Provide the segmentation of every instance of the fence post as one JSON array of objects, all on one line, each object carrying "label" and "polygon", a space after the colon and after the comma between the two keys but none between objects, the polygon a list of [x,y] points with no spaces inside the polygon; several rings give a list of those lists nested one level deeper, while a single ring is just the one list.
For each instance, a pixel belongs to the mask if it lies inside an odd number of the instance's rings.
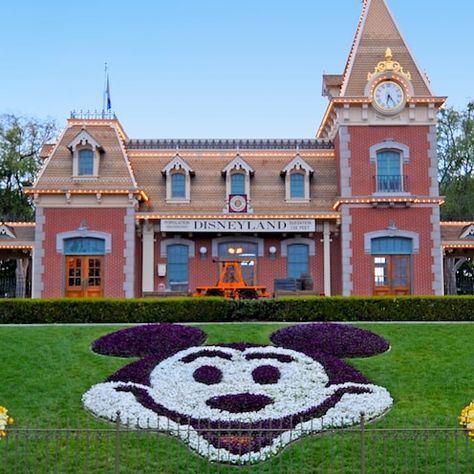
[{"label": "fence post", "polygon": [[116,423],[115,430],[115,453],[114,458],[115,462],[114,467],[114,472],[115,474],[119,474],[120,470],[120,411],[117,411]]},{"label": "fence post", "polygon": [[366,451],[365,428],[365,415],[362,411],[361,413],[360,424],[360,435],[361,433],[360,440],[361,443],[360,448],[360,472],[361,474],[365,474],[366,470],[365,459],[366,455]]}]

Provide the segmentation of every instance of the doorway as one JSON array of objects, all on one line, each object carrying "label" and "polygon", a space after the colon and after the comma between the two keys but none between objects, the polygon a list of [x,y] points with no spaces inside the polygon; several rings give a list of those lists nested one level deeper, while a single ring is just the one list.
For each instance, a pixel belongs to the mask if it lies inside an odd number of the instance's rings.
[{"label": "doorway", "polygon": [[388,256],[378,256],[374,257],[374,294],[378,296],[391,295],[409,295],[411,292],[411,273],[410,256],[406,255],[390,255]]},{"label": "doorway", "polygon": [[74,298],[89,297],[103,297],[103,257],[93,256],[68,256],[66,259],[66,297]]}]

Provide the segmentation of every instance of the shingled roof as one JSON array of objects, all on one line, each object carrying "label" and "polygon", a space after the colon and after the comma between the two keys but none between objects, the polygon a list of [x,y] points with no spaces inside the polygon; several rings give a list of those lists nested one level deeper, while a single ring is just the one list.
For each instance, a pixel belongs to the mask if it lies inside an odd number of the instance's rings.
[{"label": "shingled roof", "polygon": [[364,97],[364,90],[367,83],[367,76],[369,72],[373,72],[376,65],[384,59],[387,48],[391,49],[394,61],[399,62],[406,72],[410,72],[415,96],[433,96],[431,89],[425,74],[421,72],[404,39],[387,5],[385,0],[364,0],[364,6],[348,60],[345,68],[343,84],[341,90],[341,97]]}]

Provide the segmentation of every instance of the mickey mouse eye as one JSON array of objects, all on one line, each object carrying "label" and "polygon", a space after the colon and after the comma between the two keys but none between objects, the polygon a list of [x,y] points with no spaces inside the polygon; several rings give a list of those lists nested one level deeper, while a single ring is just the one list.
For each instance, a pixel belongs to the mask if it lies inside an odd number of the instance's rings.
[{"label": "mickey mouse eye", "polygon": [[277,383],[281,375],[279,369],[273,366],[269,365],[263,365],[256,368],[252,371],[252,376],[255,382],[262,385],[273,384]]},{"label": "mickey mouse eye", "polygon": [[205,365],[207,366],[202,366],[195,370],[193,374],[194,379],[198,382],[203,384],[210,385],[217,384],[221,382],[223,375],[221,370],[216,367]]}]

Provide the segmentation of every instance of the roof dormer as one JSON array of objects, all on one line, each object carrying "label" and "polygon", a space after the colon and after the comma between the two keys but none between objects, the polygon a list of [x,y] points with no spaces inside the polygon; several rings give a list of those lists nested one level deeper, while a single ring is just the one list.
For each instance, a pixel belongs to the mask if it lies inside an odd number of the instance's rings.
[{"label": "roof dormer", "polygon": [[[226,183],[226,195],[224,212],[252,212],[250,205],[250,179],[254,174],[253,168],[238,154],[226,165],[222,171],[222,175],[225,177]],[[237,200],[238,204],[237,206],[229,205],[231,200]]]},{"label": "roof dormer", "polygon": [[16,236],[13,228],[5,224],[0,224],[0,238],[5,238],[16,239]]},{"label": "roof dormer", "polygon": [[104,152],[103,148],[85,128],[83,127],[81,131],[67,146],[73,155],[73,163],[72,172],[73,178],[81,179],[94,178],[98,178],[99,172],[100,154]]},{"label": "roof dormer", "polygon": [[282,169],[280,174],[285,178],[285,193],[287,202],[310,202],[310,178],[314,172],[314,169],[297,153],[293,159]]},{"label": "roof dormer", "polygon": [[184,159],[177,153],[173,159],[163,168],[161,172],[166,179],[166,202],[181,203],[189,203],[191,198],[190,194],[191,182],[191,177],[195,175],[194,171]]}]

